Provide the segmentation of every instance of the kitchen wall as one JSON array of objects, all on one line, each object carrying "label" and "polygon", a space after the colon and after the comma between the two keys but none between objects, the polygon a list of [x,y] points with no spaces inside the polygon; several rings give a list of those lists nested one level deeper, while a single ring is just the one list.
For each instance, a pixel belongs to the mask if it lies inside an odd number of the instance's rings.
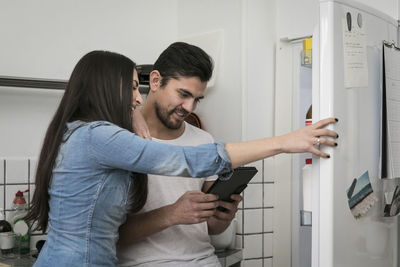
[{"label": "kitchen wall", "polygon": [[[243,34],[242,43],[242,80],[243,122],[242,126],[243,140],[255,139],[273,135],[274,100],[275,84],[274,76],[276,28],[276,1],[249,0],[243,2],[242,13],[242,30]],[[281,247],[279,242],[280,236],[276,234],[276,219],[280,217],[276,207],[275,192],[275,181],[274,159],[270,158],[251,165],[258,167],[259,172],[246,189],[243,196],[242,209],[238,212],[239,230],[239,237],[244,246],[245,266],[280,266],[281,260],[277,255],[276,251],[282,251],[285,258],[290,254],[288,247]]]},{"label": "kitchen wall", "polygon": [[[121,52],[139,63],[152,63],[166,46],[177,39],[177,1],[122,1],[115,3],[108,1],[61,1],[40,0],[27,2],[13,1],[4,1],[0,13],[0,23],[7,26],[0,27],[2,42],[0,48],[0,75],[57,79],[68,79],[73,67],[82,55],[92,50],[101,49]],[[43,132],[57,105],[62,93],[50,90],[5,89],[1,89],[0,107],[1,125],[9,125],[1,132],[0,145],[0,156],[37,156]]]},{"label": "kitchen wall", "polygon": [[[202,117],[208,117],[204,121],[205,127],[214,134],[215,138],[233,141],[241,140],[242,132],[241,45],[241,1],[220,1],[216,3],[207,2],[170,0],[166,1],[121,1],[117,4],[106,1],[76,1],[60,2],[48,0],[39,0],[26,3],[10,1],[0,10],[0,23],[9,27],[0,27],[0,33],[3,37],[0,52],[0,75],[57,79],[68,79],[73,67],[81,56],[90,50],[101,49],[121,52],[139,63],[153,63],[160,53],[172,42],[193,34],[201,35],[210,31],[219,30],[223,32],[223,45],[218,72],[218,78],[213,88],[208,89],[206,98],[197,111]],[[25,89],[2,90],[2,107],[2,122],[23,125],[27,118],[23,115],[31,113],[32,108],[29,104],[21,105],[25,98],[36,98],[38,102],[31,105],[41,105],[43,110],[48,109],[45,113],[52,114],[56,105],[48,105],[49,97],[58,102],[62,94],[51,91],[36,91],[32,93]],[[0,155],[37,155],[40,145],[30,148],[30,140],[24,138],[25,133],[17,127],[8,127],[7,138],[0,140]],[[42,136],[43,125],[39,124],[30,131]],[[226,127],[220,127],[220,121],[225,121]],[[230,101],[220,101],[228,97]],[[230,13],[224,12],[229,7]],[[42,120],[48,122],[48,117]],[[44,102],[40,103],[42,97]]]},{"label": "kitchen wall", "polygon": [[[36,165],[36,159],[19,157],[18,158],[8,157],[6,158],[0,158],[0,212],[5,215],[5,220],[10,220],[11,216],[13,201],[15,197],[15,193],[19,191],[25,192],[24,196],[29,206],[35,187],[34,183],[35,181],[34,176]],[[46,235],[38,231],[31,232],[31,248],[35,249],[36,242],[42,239],[46,239]]]},{"label": "kitchen wall", "polygon": [[[103,0],[71,1],[38,0],[26,2],[2,1],[0,12],[0,32],[2,39],[0,47],[0,75],[60,79],[67,79],[78,59],[86,52],[96,49],[102,49],[120,52],[132,58],[138,63],[153,63],[161,51],[171,42],[193,36],[205,36],[210,32],[217,31],[221,33],[222,46],[218,54],[217,75],[214,85],[207,90],[206,97],[196,111],[204,123],[205,128],[218,140],[237,141],[273,135],[274,85],[274,58],[276,23],[276,1],[248,0],[226,0],[216,1],[174,0],[122,1],[114,2]],[[62,91],[48,90],[7,88],[1,87],[0,92],[0,168],[0,175],[0,208],[8,208],[15,192],[27,188],[33,191],[34,169],[44,133],[62,95]],[[238,238],[239,243],[244,245],[245,266],[271,266],[273,260],[272,247],[274,237],[273,228],[274,160],[256,162],[259,174],[244,195],[243,205],[239,213],[240,223]],[[257,222],[257,232],[253,228],[251,222]]]},{"label": "kitchen wall", "polygon": [[160,1],[156,0],[140,1],[124,1],[113,2],[106,0],[92,1],[80,1],[76,0],[68,1],[35,0],[26,2],[16,1],[2,1],[2,7],[0,11],[2,24],[0,29],[2,36],[0,73],[4,75],[27,76],[57,79],[67,79],[74,65],[83,54],[91,50],[98,49],[117,51],[124,54],[141,63],[153,62],[161,51],[171,42],[176,39],[178,30],[177,19],[177,0]]},{"label": "kitchen wall", "polygon": [[[196,112],[204,122],[204,126],[206,130],[213,134],[215,139],[230,141],[239,141],[242,137],[242,70],[242,61],[241,57],[242,49],[242,0],[237,0],[231,1],[227,0],[219,1],[205,0],[207,1],[185,0],[179,0],[177,3],[177,19],[178,39],[185,39],[196,34],[201,40],[201,36],[214,31],[220,31],[222,42],[219,58],[214,74],[216,78],[214,86],[207,89],[204,100],[202,100]],[[221,127],[221,122],[223,122],[224,127]]]}]

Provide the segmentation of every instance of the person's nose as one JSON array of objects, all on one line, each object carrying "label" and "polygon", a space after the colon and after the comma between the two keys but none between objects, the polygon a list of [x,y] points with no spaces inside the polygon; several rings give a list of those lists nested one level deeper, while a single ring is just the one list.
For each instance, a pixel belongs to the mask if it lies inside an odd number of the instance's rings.
[{"label": "person's nose", "polygon": [[188,113],[192,113],[195,110],[196,106],[197,103],[196,103],[195,99],[187,99],[187,101],[186,99],[182,105],[182,108],[188,112]]},{"label": "person's nose", "polygon": [[139,89],[137,89],[134,91],[134,95],[133,99],[135,106],[141,106],[143,103],[143,99],[139,91]]}]

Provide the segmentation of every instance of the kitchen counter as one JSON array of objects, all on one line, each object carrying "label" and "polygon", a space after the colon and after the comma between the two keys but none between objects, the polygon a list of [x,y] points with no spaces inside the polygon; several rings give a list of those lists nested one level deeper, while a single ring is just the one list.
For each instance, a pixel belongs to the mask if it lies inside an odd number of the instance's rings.
[{"label": "kitchen counter", "polygon": [[[239,267],[243,257],[242,253],[242,249],[230,249],[214,253],[217,255],[217,256],[222,266],[223,267]],[[6,266],[19,267],[31,267],[34,263],[36,259],[30,255],[26,255],[28,256],[22,256],[18,258],[8,258],[0,257],[0,263],[0,267]]]},{"label": "kitchen counter", "polygon": [[239,267],[241,262],[243,258],[242,249],[229,249],[227,250],[222,251],[218,252],[215,252],[222,266],[223,267],[229,267],[227,266],[234,267]]},{"label": "kitchen counter", "polygon": [[34,263],[36,260],[36,258],[31,255],[23,255],[23,256],[11,258],[6,258],[2,256],[0,258],[0,267],[6,266],[19,267],[31,267]]}]

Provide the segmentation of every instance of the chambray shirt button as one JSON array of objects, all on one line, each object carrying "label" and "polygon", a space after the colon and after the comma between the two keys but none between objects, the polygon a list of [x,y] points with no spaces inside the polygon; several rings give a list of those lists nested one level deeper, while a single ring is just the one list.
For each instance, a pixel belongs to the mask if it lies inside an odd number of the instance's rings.
[{"label": "chambray shirt button", "polygon": [[219,158],[218,158],[214,161],[217,163],[218,163],[222,160]]}]

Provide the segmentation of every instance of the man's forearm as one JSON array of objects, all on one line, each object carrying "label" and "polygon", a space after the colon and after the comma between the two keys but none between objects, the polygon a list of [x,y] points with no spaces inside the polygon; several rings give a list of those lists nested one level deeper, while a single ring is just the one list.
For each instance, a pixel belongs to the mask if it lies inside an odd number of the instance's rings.
[{"label": "man's forearm", "polygon": [[137,214],[128,214],[126,223],[120,227],[119,232],[120,237],[118,243],[121,245],[126,245],[138,241],[163,230],[175,224],[170,218],[169,213],[170,215],[171,204],[148,212]]},{"label": "man's forearm", "polygon": [[227,220],[221,220],[213,216],[214,217],[211,217],[207,220],[208,232],[210,235],[214,235],[219,234],[226,230],[229,225],[230,225],[231,221]]}]

